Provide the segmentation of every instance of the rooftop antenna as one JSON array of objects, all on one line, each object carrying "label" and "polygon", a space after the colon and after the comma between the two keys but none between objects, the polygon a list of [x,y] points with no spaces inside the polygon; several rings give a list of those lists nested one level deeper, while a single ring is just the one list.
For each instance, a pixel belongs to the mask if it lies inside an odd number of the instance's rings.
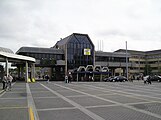
[{"label": "rooftop antenna", "polygon": [[103,40],[98,40],[98,51],[103,51]]},{"label": "rooftop antenna", "polygon": [[102,52],[103,50],[103,39],[102,41]]},{"label": "rooftop antenna", "polygon": [[99,40],[96,42],[98,42],[97,46],[98,44],[98,52],[99,50]]},{"label": "rooftop antenna", "polygon": [[103,51],[103,40],[100,40],[100,51]]}]

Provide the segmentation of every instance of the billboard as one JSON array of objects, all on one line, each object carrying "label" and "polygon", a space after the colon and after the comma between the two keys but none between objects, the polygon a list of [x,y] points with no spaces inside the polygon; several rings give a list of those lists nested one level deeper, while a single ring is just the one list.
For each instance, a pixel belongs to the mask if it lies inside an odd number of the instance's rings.
[{"label": "billboard", "polygon": [[84,55],[91,55],[91,50],[89,48],[85,48],[87,49],[84,49]]}]

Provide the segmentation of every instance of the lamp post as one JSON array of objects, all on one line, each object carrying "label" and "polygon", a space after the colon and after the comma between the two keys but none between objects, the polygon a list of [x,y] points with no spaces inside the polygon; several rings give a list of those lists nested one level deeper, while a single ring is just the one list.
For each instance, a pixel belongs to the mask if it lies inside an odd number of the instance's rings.
[{"label": "lamp post", "polygon": [[127,49],[127,40],[126,43],[126,75],[128,81],[128,62]]}]

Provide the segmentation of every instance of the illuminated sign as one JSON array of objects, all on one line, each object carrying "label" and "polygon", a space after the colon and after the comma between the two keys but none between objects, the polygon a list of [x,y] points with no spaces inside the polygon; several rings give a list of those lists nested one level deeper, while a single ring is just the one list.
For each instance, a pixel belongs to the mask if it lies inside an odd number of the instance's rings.
[{"label": "illuminated sign", "polygon": [[91,55],[91,50],[87,48],[85,49],[84,50],[84,55]]}]

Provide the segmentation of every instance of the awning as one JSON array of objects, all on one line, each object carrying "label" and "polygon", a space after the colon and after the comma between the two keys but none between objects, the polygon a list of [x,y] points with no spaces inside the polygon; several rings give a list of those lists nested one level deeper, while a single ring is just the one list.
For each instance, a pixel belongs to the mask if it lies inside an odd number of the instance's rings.
[{"label": "awning", "polygon": [[3,61],[1,62],[5,61],[5,58],[8,58],[10,62],[11,61],[13,60],[14,62],[14,60],[27,61],[32,62],[36,62],[35,58],[21,55],[14,54],[0,51],[0,61]]}]

